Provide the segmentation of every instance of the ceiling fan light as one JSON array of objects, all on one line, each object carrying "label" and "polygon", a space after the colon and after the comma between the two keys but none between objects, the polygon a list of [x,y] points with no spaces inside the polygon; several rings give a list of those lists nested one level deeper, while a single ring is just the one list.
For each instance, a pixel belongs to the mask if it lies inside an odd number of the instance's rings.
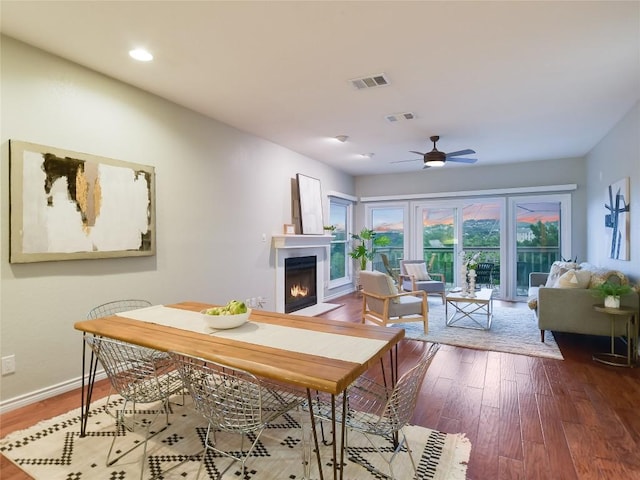
[{"label": "ceiling fan light", "polygon": [[442,160],[437,159],[433,159],[429,160],[429,159],[424,162],[425,164],[426,165],[430,167],[441,167],[445,165],[445,162]]}]

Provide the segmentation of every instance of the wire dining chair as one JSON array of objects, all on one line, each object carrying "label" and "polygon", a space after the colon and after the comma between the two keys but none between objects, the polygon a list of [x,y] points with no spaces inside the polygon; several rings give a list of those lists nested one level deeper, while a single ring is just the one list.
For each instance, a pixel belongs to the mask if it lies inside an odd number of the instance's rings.
[{"label": "wire dining chair", "polygon": [[[395,479],[392,462],[400,452],[407,451],[415,477],[416,465],[403,429],[410,421],[414,411],[419,391],[426,373],[440,345],[434,342],[428,348],[426,345],[420,357],[414,366],[400,377],[394,387],[377,383],[365,376],[358,377],[354,383],[347,389],[347,412],[345,422],[348,431],[359,432],[364,435],[370,444],[388,466],[388,474],[378,470],[371,465],[362,465],[383,478]],[[323,421],[331,421],[331,404],[322,396],[318,396],[312,403],[315,417]],[[342,421],[342,399],[335,405],[336,421]],[[386,440],[384,448],[374,438],[380,437]],[[350,460],[360,464],[358,456],[349,456]],[[390,449],[392,453],[388,457],[382,452]]]},{"label": "wire dining chair", "polygon": [[[105,303],[93,308],[87,313],[86,318],[90,320],[113,315],[118,313],[136,309],[148,307],[152,305],[149,301],[138,299],[125,299]],[[85,434],[95,378],[97,372],[98,362],[92,349],[89,361],[88,378],[83,373],[82,382],[82,389],[83,393],[81,403],[82,418],[81,423],[81,437],[84,437]],[[87,343],[83,341],[82,371],[86,373],[86,349]],[[87,388],[85,397],[85,384]]]},{"label": "wire dining chair", "polygon": [[[85,341],[90,347],[102,365],[111,384],[112,391],[105,405],[105,411],[114,417],[116,431],[107,455],[106,465],[110,466],[140,446],[143,446],[142,463],[140,471],[140,480],[144,475],[148,440],[162,431],[169,425],[169,397],[182,391],[184,387],[181,379],[170,358],[166,353],[116,340],[99,337],[86,336]],[[134,446],[123,452],[119,449],[113,450],[117,439],[126,430],[133,432],[140,426],[145,434],[143,442],[134,442]],[[163,427],[152,433],[150,429],[161,412],[165,414],[165,423]],[[119,402],[111,402],[113,392],[119,395],[125,400],[119,408],[114,407]],[[146,410],[136,408],[140,404],[154,404]],[[162,408],[156,407],[159,401]],[[112,452],[118,456],[112,458]]]},{"label": "wire dining chair", "polygon": [[[241,478],[245,478],[245,463],[251,455],[264,429],[277,418],[300,406],[306,398],[305,393],[276,384],[245,371],[184,354],[169,352],[182,378],[183,382],[191,395],[195,409],[208,421],[208,426],[201,460],[196,479],[200,476],[209,450],[233,460],[220,474],[221,477],[237,460],[241,463]],[[216,442],[216,431],[241,435],[240,449],[222,449]],[[304,431],[302,431],[303,451],[302,461],[306,475],[308,471],[308,463],[304,450]],[[244,447],[245,438],[254,437],[247,451]],[[299,424],[302,430],[303,423],[300,417]]]},{"label": "wire dining chair", "polygon": [[94,319],[113,315],[118,313],[152,306],[150,301],[138,299],[125,299],[121,300],[117,300],[105,303],[91,309],[87,315],[87,319]]}]

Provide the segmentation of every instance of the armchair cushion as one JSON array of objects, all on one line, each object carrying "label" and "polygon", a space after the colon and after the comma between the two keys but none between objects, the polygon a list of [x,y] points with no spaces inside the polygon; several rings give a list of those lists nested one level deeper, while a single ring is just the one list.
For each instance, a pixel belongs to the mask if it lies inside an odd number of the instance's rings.
[{"label": "armchair cushion", "polygon": [[[364,291],[371,292],[383,297],[390,296],[396,296],[399,292],[392,278],[388,275],[378,271],[370,271],[360,273],[360,282],[362,285]],[[395,297],[390,298],[391,303],[399,303],[399,299]]]},{"label": "armchair cushion", "polygon": [[427,271],[426,264],[427,263],[423,262],[421,263],[405,263],[404,266],[408,275],[414,276],[417,281],[428,281],[432,279]]}]

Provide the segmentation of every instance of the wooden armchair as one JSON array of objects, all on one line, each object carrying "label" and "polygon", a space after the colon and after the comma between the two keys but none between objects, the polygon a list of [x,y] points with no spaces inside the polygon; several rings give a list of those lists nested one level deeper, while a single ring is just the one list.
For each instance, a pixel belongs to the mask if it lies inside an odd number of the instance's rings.
[{"label": "wooden armchair", "polygon": [[379,325],[385,326],[392,323],[403,323],[422,320],[425,334],[428,333],[428,306],[426,292],[422,291],[399,292],[390,276],[379,271],[362,271],[359,276],[362,287],[363,306],[362,311],[362,323],[368,320]]},{"label": "wooden armchair", "polygon": [[427,268],[424,260],[404,260],[400,262],[401,270],[400,278],[403,291],[415,291],[420,290],[424,291],[429,295],[439,295],[442,299],[444,305],[446,298],[445,285],[445,279],[443,274],[430,272]]}]

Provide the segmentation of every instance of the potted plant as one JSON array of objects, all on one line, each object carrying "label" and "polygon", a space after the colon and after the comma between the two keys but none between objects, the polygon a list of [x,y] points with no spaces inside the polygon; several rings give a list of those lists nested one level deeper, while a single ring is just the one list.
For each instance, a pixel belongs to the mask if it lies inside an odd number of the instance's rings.
[{"label": "potted plant", "polygon": [[596,294],[604,299],[604,306],[610,308],[620,308],[620,296],[632,292],[632,288],[627,284],[614,283],[608,280],[607,281],[593,288]]},{"label": "potted plant", "polygon": [[380,236],[374,231],[364,227],[358,234],[352,234],[351,237],[356,243],[349,255],[354,259],[359,261],[360,270],[366,270],[367,264],[368,261],[373,260],[375,253],[377,252],[376,247],[385,246],[390,244],[390,239],[386,236],[382,235]]}]

